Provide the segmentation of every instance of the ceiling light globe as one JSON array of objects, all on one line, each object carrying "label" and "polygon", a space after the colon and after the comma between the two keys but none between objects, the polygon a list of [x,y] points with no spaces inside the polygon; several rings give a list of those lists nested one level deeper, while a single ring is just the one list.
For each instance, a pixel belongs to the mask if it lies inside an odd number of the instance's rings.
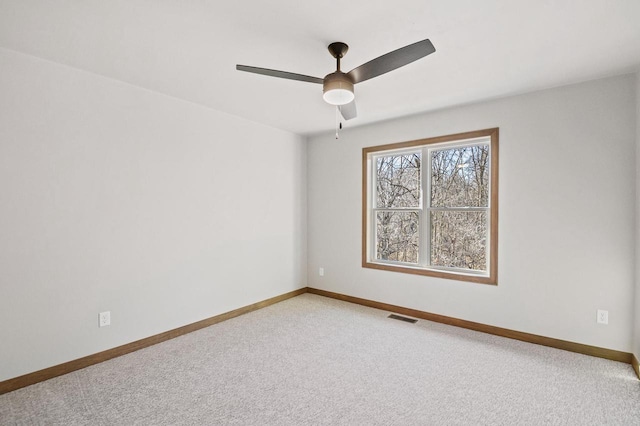
[{"label": "ceiling light globe", "polygon": [[348,90],[344,89],[332,89],[334,90],[326,91],[323,95],[323,99],[328,103],[332,105],[344,105],[350,103],[355,98],[354,93]]},{"label": "ceiling light globe", "polygon": [[344,105],[353,101],[355,97],[354,92],[354,86],[353,84],[347,75],[339,71],[325,76],[323,87],[323,99],[328,103],[332,105]]}]

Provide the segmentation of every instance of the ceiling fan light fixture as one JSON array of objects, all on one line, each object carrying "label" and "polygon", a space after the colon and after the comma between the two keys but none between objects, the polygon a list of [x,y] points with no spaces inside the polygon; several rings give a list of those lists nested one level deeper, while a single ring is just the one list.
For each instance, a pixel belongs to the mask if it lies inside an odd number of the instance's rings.
[{"label": "ceiling fan light fixture", "polygon": [[353,92],[349,90],[345,89],[331,89],[323,94],[323,99],[328,103],[332,105],[344,105],[349,103],[354,100],[355,97]]},{"label": "ceiling fan light fixture", "polygon": [[329,52],[336,60],[336,71],[328,75],[323,79],[317,77],[282,71],[236,64],[237,70],[286,79],[318,84],[323,84],[323,99],[328,103],[335,106],[345,120],[355,118],[357,114],[354,91],[354,85],[363,82],[409,64],[435,52],[435,48],[428,38],[389,52],[353,69],[347,73],[341,72],[341,60],[348,51],[348,45],[342,42],[331,43],[328,47]]},{"label": "ceiling fan light fixture", "polygon": [[323,85],[323,99],[328,103],[332,105],[344,105],[353,101],[355,97],[354,92],[354,84],[352,83],[347,75],[339,71],[337,71],[325,77]]}]

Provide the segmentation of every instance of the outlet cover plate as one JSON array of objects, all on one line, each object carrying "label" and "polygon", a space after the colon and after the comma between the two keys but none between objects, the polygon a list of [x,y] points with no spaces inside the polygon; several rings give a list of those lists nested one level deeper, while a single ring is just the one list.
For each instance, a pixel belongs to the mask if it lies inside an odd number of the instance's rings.
[{"label": "outlet cover plate", "polygon": [[99,327],[109,326],[110,324],[110,311],[107,311],[99,313]]},{"label": "outlet cover plate", "polygon": [[597,310],[597,323],[602,324],[608,324],[608,311],[604,310]]}]

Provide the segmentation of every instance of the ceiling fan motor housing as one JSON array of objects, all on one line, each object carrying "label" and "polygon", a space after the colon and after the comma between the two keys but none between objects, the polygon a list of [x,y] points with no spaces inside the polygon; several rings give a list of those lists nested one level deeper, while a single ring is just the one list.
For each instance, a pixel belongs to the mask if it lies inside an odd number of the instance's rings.
[{"label": "ceiling fan motor housing", "polygon": [[336,72],[329,74],[324,78],[323,87],[323,97],[326,102],[333,105],[343,105],[351,102],[354,98],[354,83],[348,75],[340,71],[336,71]]}]

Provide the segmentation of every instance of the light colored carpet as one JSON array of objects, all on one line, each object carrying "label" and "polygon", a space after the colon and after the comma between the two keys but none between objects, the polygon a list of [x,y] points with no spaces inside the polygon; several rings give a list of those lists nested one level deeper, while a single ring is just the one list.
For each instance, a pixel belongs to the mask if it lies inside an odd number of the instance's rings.
[{"label": "light colored carpet", "polygon": [[305,293],[295,298],[140,351],[51,380],[0,396],[0,425],[307,425],[311,424],[346,425],[640,425],[640,383],[628,365],[420,320],[416,325],[386,318],[389,313]]}]

